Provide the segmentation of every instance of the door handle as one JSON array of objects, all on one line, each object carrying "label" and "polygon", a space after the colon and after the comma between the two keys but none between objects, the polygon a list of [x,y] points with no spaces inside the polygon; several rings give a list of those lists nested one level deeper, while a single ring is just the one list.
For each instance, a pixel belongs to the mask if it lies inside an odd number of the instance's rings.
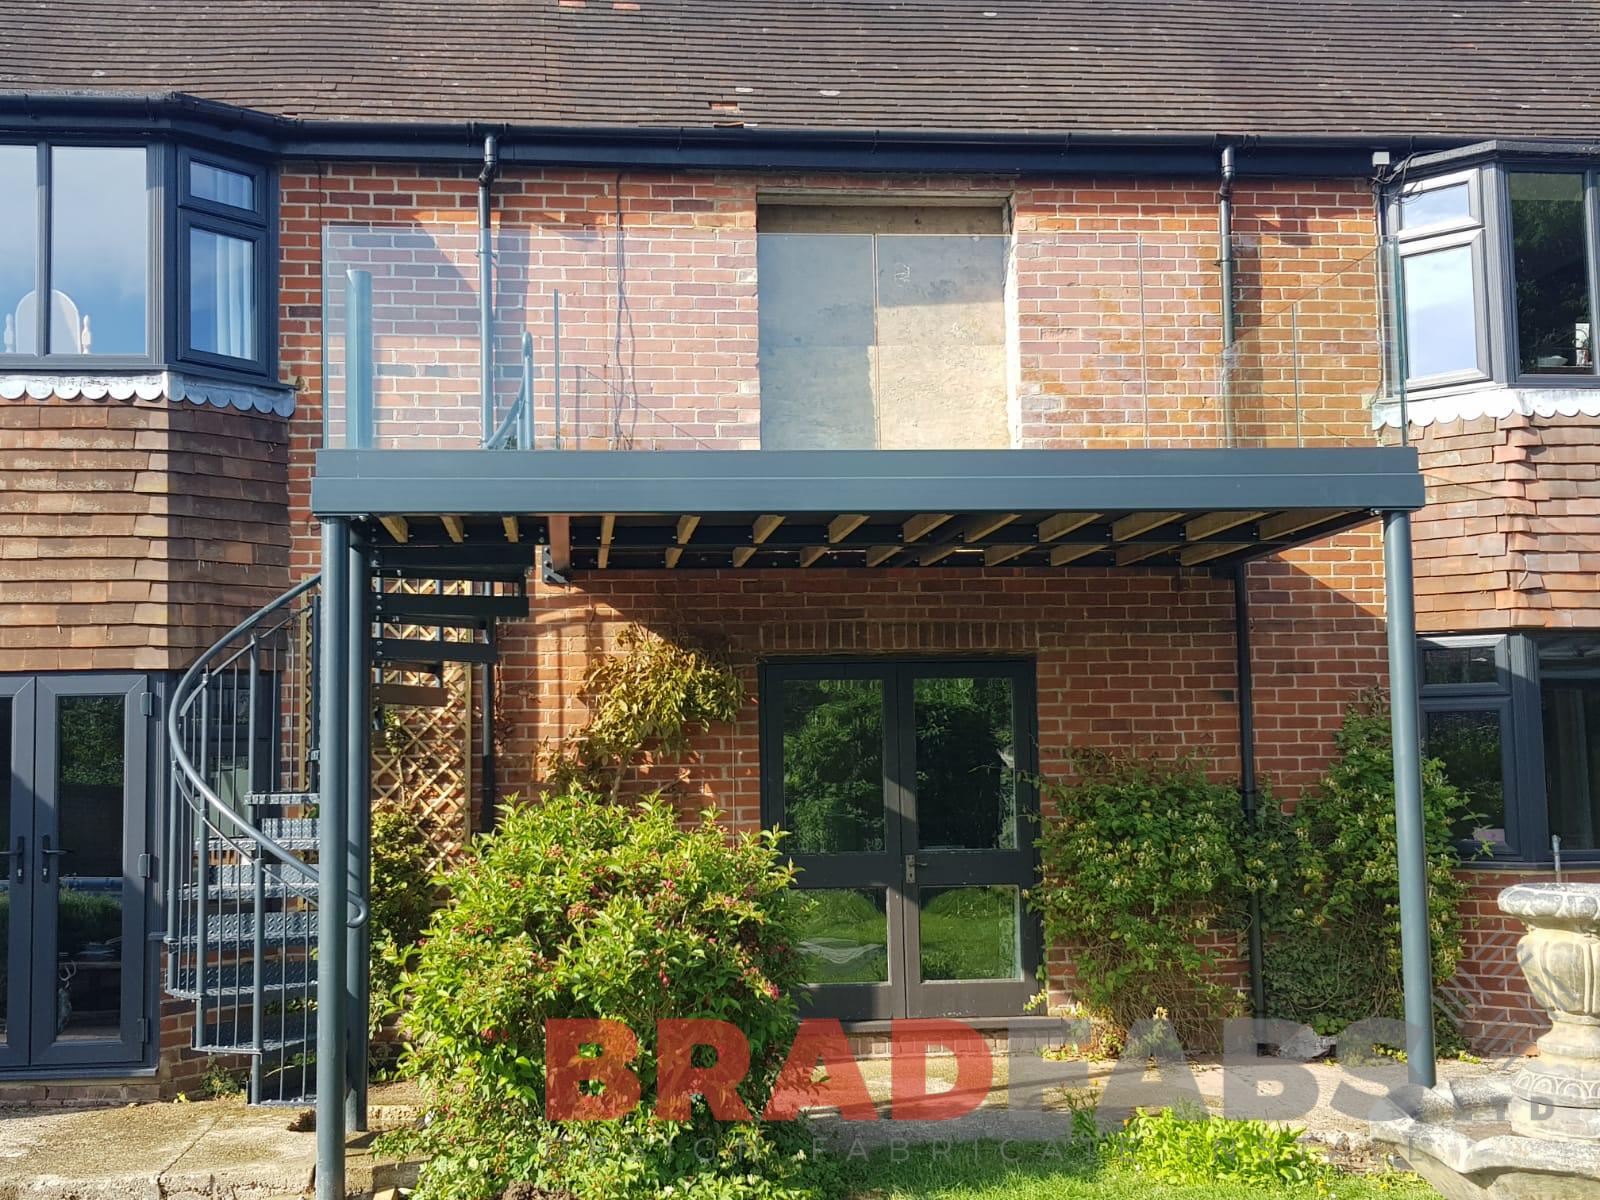
[{"label": "door handle", "polygon": [[904,861],[905,871],[905,883],[914,886],[917,882],[917,873],[919,868],[926,868],[928,865],[926,861],[918,859],[915,854],[907,854]]},{"label": "door handle", "polygon": [[50,845],[50,837],[46,835],[41,838],[40,847],[40,882],[49,882],[51,875],[51,859],[59,858],[70,852],[64,849],[52,849]]},{"label": "door handle", "polygon": [[17,835],[15,851],[0,850],[0,855],[14,860],[15,871],[14,878],[18,884],[25,882],[26,854],[25,836]]}]

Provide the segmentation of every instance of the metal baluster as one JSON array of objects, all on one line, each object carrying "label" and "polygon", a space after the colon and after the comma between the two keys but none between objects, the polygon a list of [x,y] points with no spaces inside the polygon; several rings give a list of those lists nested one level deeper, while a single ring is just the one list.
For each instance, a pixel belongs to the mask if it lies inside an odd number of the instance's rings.
[{"label": "metal baluster", "polygon": [[[196,885],[194,889],[196,920],[196,954],[194,966],[196,1001],[196,1037],[204,1041],[206,1033],[207,991],[205,987],[205,969],[208,956],[208,898],[206,886],[210,862],[210,824],[202,817],[197,823],[197,854]],[[202,676],[200,691],[200,731],[197,770],[202,780],[207,779],[209,768],[209,717],[211,686],[211,676],[208,669]],[[219,938],[225,934],[219,909]]]}]

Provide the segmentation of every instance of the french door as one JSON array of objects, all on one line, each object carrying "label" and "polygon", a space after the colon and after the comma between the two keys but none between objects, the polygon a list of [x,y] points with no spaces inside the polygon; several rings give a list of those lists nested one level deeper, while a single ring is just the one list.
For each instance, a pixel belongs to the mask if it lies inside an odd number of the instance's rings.
[{"label": "french door", "polygon": [[151,722],[148,678],[142,675],[0,677],[0,763],[8,766],[0,799],[0,1013],[0,1068],[97,1068],[141,1062],[146,1038],[146,848]]},{"label": "french door", "polygon": [[1030,662],[877,661],[768,664],[762,672],[763,823],[782,827],[806,905],[801,951],[809,974],[802,1014],[858,1019],[1018,1015],[1037,988],[1040,932],[1023,899],[1035,873],[1036,797],[1030,781],[1035,765],[1034,673]]}]

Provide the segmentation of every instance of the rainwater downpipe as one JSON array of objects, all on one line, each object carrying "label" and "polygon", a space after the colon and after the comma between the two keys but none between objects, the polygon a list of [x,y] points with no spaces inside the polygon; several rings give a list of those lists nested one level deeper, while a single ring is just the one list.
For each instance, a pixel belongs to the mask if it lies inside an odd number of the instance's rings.
[{"label": "rainwater downpipe", "polygon": [[1226,143],[1221,150],[1218,207],[1220,253],[1219,257],[1222,323],[1222,354],[1220,377],[1225,445],[1232,447],[1236,442],[1232,387],[1236,330],[1235,295],[1235,264],[1233,226],[1233,187],[1236,173],[1235,147]]},{"label": "rainwater downpipe", "polygon": [[[486,444],[495,433],[494,364],[494,277],[491,238],[492,188],[499,166],[497,137],[491,133],[485,137],[482,169],[478,176],[478,210],[479,226],[478,255],[480,282],[480,378],[483,438]],[[495,668],[493,662],[485,662],[481,671],[480,767],[481,827],[491,831],[496,825],[498,792],[495,741]],[[495,629],[491,622],[487,635],[490,645],[495,643]],[[484,593],[493,592],[494,584],[485,582],[482,586]]]}]

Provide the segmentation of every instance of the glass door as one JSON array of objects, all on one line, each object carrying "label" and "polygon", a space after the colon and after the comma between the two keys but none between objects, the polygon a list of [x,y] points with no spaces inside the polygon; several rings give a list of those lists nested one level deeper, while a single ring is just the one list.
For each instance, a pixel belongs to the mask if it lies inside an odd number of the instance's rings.
[{"label": "glass door", "polygon": [[1001,1016],[1019,1014],[1036,989],[1039,932],[1022,899],[1034,873],[1035,799],[1028,779],[1034,769],[1032,666],[1018,661],[770,664],[762,675],[763,823],[781,825],[807,906],[800,946],[809,974],[802,1014],[861,1020],[911,1016]]}]

